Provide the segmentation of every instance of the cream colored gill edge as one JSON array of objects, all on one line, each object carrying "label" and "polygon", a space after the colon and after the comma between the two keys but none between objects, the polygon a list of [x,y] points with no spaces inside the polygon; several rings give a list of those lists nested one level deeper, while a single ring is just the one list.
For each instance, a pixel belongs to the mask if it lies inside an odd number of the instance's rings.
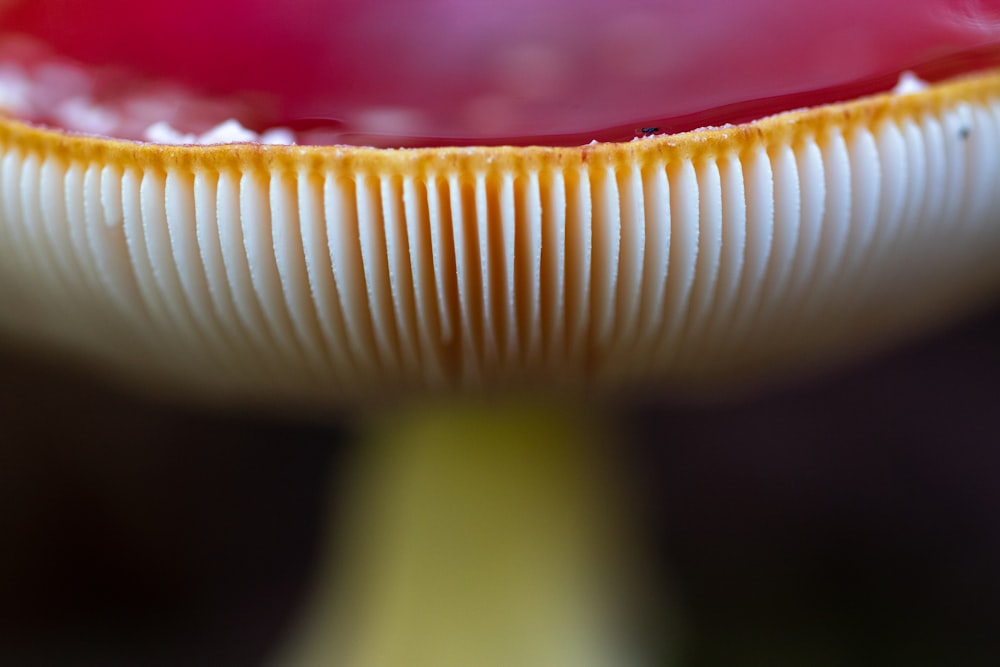
[{"label": "cream colored gill edge", "polygon": [[911,95],[886,95],[781,115],[739,126],[634,141],[569,148],[461,148],[406,150],[270,146],[168,147],[70,136],[0,119],[0,325],[33,339],[52,340],[126,371],[236,396],[333,401],[418,388],[592,387],[654,382],[677,386],[829,358],[940,316],[992,290],[1000,273],[995,256],[1000,249],[1000,74],[994,72],[945,83]]}]

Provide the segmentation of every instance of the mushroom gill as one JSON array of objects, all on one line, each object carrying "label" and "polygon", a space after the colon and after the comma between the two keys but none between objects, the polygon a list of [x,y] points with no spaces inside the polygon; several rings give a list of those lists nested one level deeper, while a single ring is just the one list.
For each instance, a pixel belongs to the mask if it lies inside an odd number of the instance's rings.
[{"label": "mushroom gill", "polygon": [[36,343],[54,345],[150,389],[206,400],[284,407],[360,407],[374,424],[345,541],[345,569],[317,588],[317,601],[283,660],[302,665],[617,665],[638,661],[616,599],[624,585],[612,571],[634,555],[619,545],[614,492],[603,493],[593,417],[578,408],[599,395],[642,388],[706,391],[827,366],[956,315],[990,297],[1000,281],[1000,86],[1000,73],[990,70],[940,82],[916,92],[889,93],[770,116],[750,123],[640,139],[564,147],[453,147],[392,150],[338,146],[166,146],[74,134],[0,117],[0,326]]},{"label": "mushroom gill", "polygon": [[0,173],[6,325],[106,359],[118,370],[242,400],[331,404],[424,390],[500,389],[599,390],[648,384],[678,388],[828,361],[960,308],[993,287],[997,203],[998,76],[989,72],[909,94],[887,95],[776,116],[750,124],[635,141],[570,148],[466,148],[406,150],[268,146],[165,147],[72,136],[2,120]]}]

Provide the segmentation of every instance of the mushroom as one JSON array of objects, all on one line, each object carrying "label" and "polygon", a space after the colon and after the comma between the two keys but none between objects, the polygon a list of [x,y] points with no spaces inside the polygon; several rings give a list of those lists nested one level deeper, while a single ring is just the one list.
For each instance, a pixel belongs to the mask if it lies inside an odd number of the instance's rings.
[{"label": "mushroom", "polygon": [[829,367],[982,304],[1000,282],[995,256],[1000,240],[1000,73],[988,71],[918,88],[783,113],[737,125],[578,146],[449,147],[390,150],[348,146],[164,145],[76,134],[0,118],[0,325],[155,391],[174,391],[184,399],[325,410],[349,405],[368,414],[370,441],[359,453],[357,484],[333,552],[339,567],[321,579],[305,619],[278,660],[288,665],[615,665],[641,660],[631,643],[621,593],[631,552],[614,489],[601,482],[601,426],[588,408],[609,395],[632,391],[713,392]]}]

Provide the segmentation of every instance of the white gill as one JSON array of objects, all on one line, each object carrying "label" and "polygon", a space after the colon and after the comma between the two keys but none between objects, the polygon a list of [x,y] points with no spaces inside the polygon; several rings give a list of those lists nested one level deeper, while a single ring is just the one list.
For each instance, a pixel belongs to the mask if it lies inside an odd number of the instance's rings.
[{"label": "white gill", "polygon": [[995,286],[1000,267],[1000,102],[978,106],[958,102],[940,112],[865,128],[837,129],[739,154],[621,166],[544,167],[516,173],[490,164],[470,176],[441,165],[422,175],[266,170],[247,172],[178,166],[124,169],[0,146],[0,325],[107,358],[130,373],[146,369],[229,395],[280,395],[324,401],[398,387],[573,387],[657,381],[682,387],[709,375],[722,378],[836,356],[857,345],[874,345],[911,325],[942,316]]}]

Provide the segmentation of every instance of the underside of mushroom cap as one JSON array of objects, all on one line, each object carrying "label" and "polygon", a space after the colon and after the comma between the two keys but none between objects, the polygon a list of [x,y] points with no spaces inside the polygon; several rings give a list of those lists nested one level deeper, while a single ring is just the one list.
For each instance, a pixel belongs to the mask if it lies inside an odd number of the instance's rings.
[{"label": "underside of mushroom cap", "polygon": [[903,95],[886,95],[785,114],[742,125],[632,141],[567,148],[451,148],[410,150],[244,145],[205,147],[158,146],[74,136],[0,119],[0,325],[32,340],[51,341],[138,378],[230,398],[335,404],[414,391],[467,389],[596,390],[652,384],[681,390],[828,363],[980,302],[1000,281],[995,255],[1000,244],[1000,75],[988,72]]}]

